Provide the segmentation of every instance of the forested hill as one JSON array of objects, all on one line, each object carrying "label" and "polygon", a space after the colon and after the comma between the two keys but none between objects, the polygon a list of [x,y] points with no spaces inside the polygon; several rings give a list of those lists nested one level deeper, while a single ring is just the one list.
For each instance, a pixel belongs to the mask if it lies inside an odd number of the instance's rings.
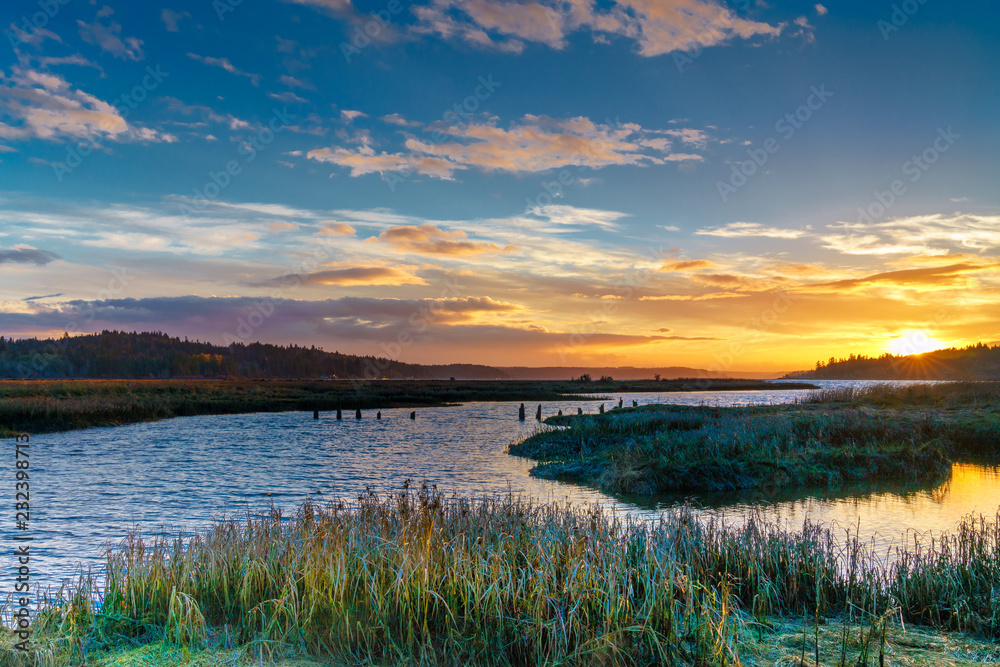
[{"label": "forested hill", "polygon": [[845,359],[830,359],[827,363],[819,362],[814,370],[787,374],[785,378],[804,379],[852,379],[897,380],[915,379],[928,380],[955,380],[1000,379],[1000,345],[991,346],[982,343],[962,349],[951,348],[915,355],[902,356],[887,354],[877,357],[857,356],[853,355]]},{"label": "forested hill", "polygon": [[152,378],[197,377],[303,378],[334,377],[343,378],[431,378],[486,379],[507,378],[506,374],[492,367],[466,364],[444,365],[426,365],[408,364],[377,357],[361,357],[296,346],[286,347],[259,343],[235,344],[226,347],[174,338],[162,333],[131,333],[115,331],[104,331],[99,334],[47,339],[8,339],[0,336],[0,378]]}]

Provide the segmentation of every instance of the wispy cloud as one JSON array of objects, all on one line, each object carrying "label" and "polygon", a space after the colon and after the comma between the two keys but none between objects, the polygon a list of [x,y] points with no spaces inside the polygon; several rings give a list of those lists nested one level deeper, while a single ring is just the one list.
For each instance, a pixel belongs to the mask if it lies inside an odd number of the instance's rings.
[{"label": "wispy cloud", "polygon": [[219,58],[207,56],[203,56],[190,52],[186,56],[210,66],[221,68],[230,73],[239,76],[249,78],[251,82],[254,86],[258,86],[260,82],[260,77],[259,75],[246,72],[240,69],[231,63],[228,58],[223,57]]},{"label": "wispy cloud", "polygon": [[101,50],[124,60],[141,61],[144,57],[142,49],[143,41],[134,37],[121,38],[122,25],[112,20],[106,25],[99,20],[113,13],[110,8],[106,7],[98,15],[94,22],[88,23],[77,19],[81,38],[86,42],[98,46]]},{"label": "wispy cloud", "polygon": [[808,231],[770,227],[766,227],[758,223],[740,222],[733,222],[722,227],[706,228],[696,231],[695,235],[703,235],[732,238],[753,237],[759,237],[789,239],[796,239],[809,235]]}]

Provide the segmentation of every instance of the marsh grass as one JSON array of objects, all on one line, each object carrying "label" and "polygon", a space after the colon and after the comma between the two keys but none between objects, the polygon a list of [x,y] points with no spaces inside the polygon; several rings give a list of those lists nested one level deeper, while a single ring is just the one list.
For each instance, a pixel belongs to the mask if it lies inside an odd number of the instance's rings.
[{"label": "marsh grass", "polygon": [[548,423],[568,427],[539,433],[509,447],[509,453],[541,462],[531,473],[543,477],[586,482],[613,493],[650,494],[667,492],[800,487],[835,487],[858,482],[920,479],[930,481],[945,479],[953,461],[995,459],[1000,453],[1000,383],[955,383],[909,387],[880,386],[819,392],[794,405],[758,406],[725,408],[658,405],[616,410],[600,415],[549,418]]},{"label": "marsh grass", "polygon": [[[997,520],[967,518],[954,534],[902,547],[891,563],[859,540],[835,540],[828,530],[807,523],[801,532],[784,532],[754,516],[738,529],[698,519],[689,507],[671,510],[657,524],[641,523],[594,507],[579,511],[500,495],[476,500],[449,498],[423,486],[382,497],[369,491],[352,504],[304,505],[290,518],[278,511],[224,521],[191,539],[129,535],[108,557],[106,579],[97,597],[92,579],[48,599],[36,616],[33,664],[90,664],[109,651],[155,644],[196,657],[212,646],[238,659],[282,660],[297,657],[333,664],[410,665],[754,665],[761,646],[798,622],[808,664],[876,664],[887,628],[900,623],[967,632],[986,638],[1000,636],[1000,601],[994,591],[1000,566],[1000,535]],[[11,649],[0,643],[0,664],[20,664]]]}]

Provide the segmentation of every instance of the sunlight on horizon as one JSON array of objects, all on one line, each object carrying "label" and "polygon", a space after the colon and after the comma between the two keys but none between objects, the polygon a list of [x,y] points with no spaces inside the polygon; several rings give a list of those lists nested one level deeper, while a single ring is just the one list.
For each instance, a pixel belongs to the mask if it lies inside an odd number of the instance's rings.
[{"label": "sunlight on horizon", "polygon": [[897,355],[905,355],[922,354],[947,347],[947,344],[930,336],[926,330],[908,330],[898,337],[889,341],[888,348],[891,353]]}]

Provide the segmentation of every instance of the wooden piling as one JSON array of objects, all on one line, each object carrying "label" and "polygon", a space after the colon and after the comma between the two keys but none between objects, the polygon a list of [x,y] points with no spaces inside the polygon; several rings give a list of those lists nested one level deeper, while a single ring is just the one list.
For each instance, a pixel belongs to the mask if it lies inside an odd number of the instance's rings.
[{"label": "wooden piling", "polygon": [[619,409],[623,408],[623,398],[620,398],[618,408],[619,406]]},{"label": "wooden piling", "polygon": [[578,407],[578,415],[583,415],[583,409]]},{"label": "wooden piling", "polygon": [[537,408],[536,415],[536,420],[541,421],[542,417],[542,408],[540,404],[539,404]]},{"label": "wooden piling", "polygon": [[376,415],[376,419],[379,420],[382,418],[381,413],[379,410]]},{"label": "wooden piling", "polygon": [[319,412],[318,410],[314,410],[313,413],[313,419],[319,419]]},{"label": "wooden piling", "polygon": [[637,408],[638,404],[637,400],[632,400],[632,406]]},{"label": "wooden piling", "polygon": [[336,413],[336,418],[337,420],[341,420],[342,418],[342,412],[341,408],[338,407]]},{"label": "wooden piling", "polygon": [[604,404],[601,404],[599,408],[599,413],[602,414],[604,413],[605,409],[605,408]]},{"label": "wooden piling", "polygon": [[519,412],[519,420],[524,421],[526,417],[525,414],[525,407],[523,403],[520,405]]},{"label": "wooden piling", "polygon": [[362,413],[360,408],[359,407],[356,411],[356,419],[362,419]]},{"label": "wooden piling", "polygon": [[562,410],[560,408],[558,411],[558,416],[563,416]]},{"label": "wooden piling", "polygon": [[415,420],[416,416],[416,412],[414,411],[413,410],[410,414],[410,418],[411,420]]}]

